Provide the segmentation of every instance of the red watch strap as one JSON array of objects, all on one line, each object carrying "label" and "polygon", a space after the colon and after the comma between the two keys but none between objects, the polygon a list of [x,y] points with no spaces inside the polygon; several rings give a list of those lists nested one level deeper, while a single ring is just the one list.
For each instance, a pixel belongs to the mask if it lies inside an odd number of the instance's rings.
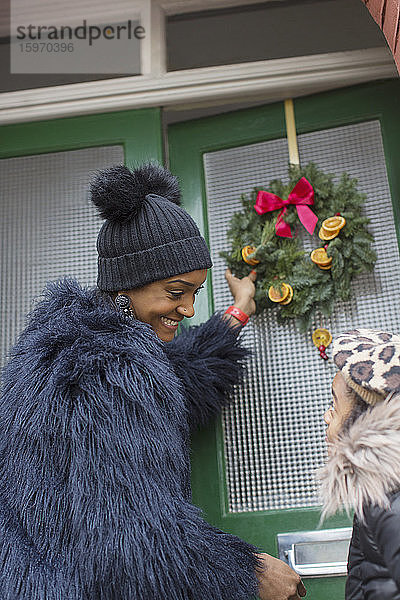
[{"label": "red watch strap", "polygon": [[249,320],[249,316],[240,309],[234,306],[230,306],[226,309],[225,314],[229,314],[237,319],[241,322],[242,326],[246,325]]}]

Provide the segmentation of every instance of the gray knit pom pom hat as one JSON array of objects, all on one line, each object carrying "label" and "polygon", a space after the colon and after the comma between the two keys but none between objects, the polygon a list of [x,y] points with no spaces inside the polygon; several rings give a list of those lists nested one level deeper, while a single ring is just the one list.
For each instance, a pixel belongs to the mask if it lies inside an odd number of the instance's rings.
[{"label": "gray knit pom pom hat", "polygon": [[189,214],[179,206],[180,192],[177,180],[169,171],[154,163],[144,165],[133,171],[124,166],[117,166],[100,171],[91,182],[91,197],[101,216],[106,219],[99,232],[97,241],[98,259],[98,288],[104,291],[116,291],[133,289],[161,279],[196,270],[210,268],[212,264],[208,247],[197,226]]}]

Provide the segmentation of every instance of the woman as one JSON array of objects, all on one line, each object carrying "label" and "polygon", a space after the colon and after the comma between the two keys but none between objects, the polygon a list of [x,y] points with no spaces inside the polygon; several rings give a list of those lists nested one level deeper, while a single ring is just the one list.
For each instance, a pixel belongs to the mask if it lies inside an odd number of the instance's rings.
[{"label": "woman", "polygon": [[324,502],[323,516],[334,514],[343,504],[348,512],[353,508],[355,513],[353,531],[348,560],[348,578],[346,584],[346,600],[400,600],[400,354],[400,337],[395,334],[358,329],[339,336],[334,343],[333,352],[334,361],[339,370],[334,379],[332,387],[333,405],[323,416],[327,425],[327,438],[329,451],[327,464],[320,472]]},{"label": "woman", "polygon": [[245,355],[236,334],[254,311],[254,274],[239,280],[226,273],[235,300],[224,316],[215,315],[204,324],[175,336],[180,321],[194,314],[194,301],[211,266],[208,248],[192,218],[176,204],[180,193],[174,176],[158,166],[147,165],[133,172],[122,166],[101,171],[92,184],[92,199],[105,220],[98,237],[98,290],[87,290],[71,279],[50,285],[15,347],[4,374],[0,416],[0,599],[8,600],[247,600],[258,592],[263,600],[295,598],[304,590],[297,575],[282,563],[234,536],[220,532],[205,522],[190,500],[188,440],[189,428],[205,422],[227,402],[227,395],[239,378]]}]

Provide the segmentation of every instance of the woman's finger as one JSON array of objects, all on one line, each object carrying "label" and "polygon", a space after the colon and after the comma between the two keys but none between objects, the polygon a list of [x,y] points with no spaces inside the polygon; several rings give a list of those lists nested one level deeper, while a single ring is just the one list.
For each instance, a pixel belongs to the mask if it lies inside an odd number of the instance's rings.
[{"label": "woman's finger", "polygon": [[252,269],[254,270],[251,270],[248,276],[254,283],[257,277],[257,273],[256,270]]},{"label": "woman's finger", "polygon": [[305,597],[306,595],[306,589],[301,579],[297,587],[297,591],[299,596],[301,597]]}]

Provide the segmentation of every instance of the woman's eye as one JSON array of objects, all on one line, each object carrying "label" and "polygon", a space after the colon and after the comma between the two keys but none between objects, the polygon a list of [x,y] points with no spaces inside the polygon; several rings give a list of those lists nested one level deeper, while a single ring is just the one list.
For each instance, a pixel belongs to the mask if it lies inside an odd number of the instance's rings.
[{"label": "woman's eye", "polygon": [[169,294],[175,299],[176,299],[180,298],[183,294],[183,292],[177,291],[178,292],[169,291]]}]

